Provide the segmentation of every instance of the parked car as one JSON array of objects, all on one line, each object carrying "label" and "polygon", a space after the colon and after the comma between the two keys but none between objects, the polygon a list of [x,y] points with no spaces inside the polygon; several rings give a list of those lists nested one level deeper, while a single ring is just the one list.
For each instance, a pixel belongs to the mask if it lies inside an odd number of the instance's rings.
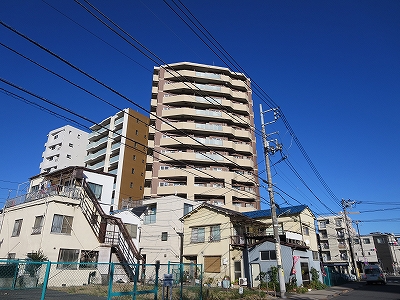
[{"label": "parked car", "polygon": [[364,279],[365,279],[367,284],[375,283],[386,284],[386,277],[382,269],[377,265],[366,265],[364,271],[365,272]]}]

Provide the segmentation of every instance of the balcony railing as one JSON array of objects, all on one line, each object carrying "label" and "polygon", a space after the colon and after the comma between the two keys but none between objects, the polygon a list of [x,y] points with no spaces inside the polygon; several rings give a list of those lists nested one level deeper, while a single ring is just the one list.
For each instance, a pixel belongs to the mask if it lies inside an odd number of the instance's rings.
[{"label": "balcony railing", "polygon": [[50,187],[42,189],[32,192],[7,200],[5,204],[5,208],[7,208],[36,200],[43,199],[52,196],[62,196],[74,199],[81,200],[83,196],[81,188],[72,187],[68,187],[57,185],[55,185]]}]

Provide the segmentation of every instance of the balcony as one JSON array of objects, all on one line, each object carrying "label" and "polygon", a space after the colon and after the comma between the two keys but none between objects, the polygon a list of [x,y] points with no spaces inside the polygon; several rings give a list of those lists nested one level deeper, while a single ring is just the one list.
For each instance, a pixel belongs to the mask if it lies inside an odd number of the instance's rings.
[{"label": "balcony", "polygon": [[[50,187],[42,189],[32,192],[13,198],[7,200],[4,207],[8,208],[12,207],[26,203],[37,200],[55,196],[61,196],[74,199],[80,201],[83,196],[83,190],[79,187],[68,187],[57,185],[55,185]],[[32,234],[38,234],[38,232],[43,227],[32,227]]]},{"label": "balcony", "polygon": [[220,135],[230,136],[233,138],[239,138],[244,141],[245,140],[249,142],[252,141],[252,133],[249,131],[241,129],[236,129],[231,126],[226,126],[218,124],[191,123],[185,122],[175,122],[172,127],[166,123],[161,124],[161,131],[167,133],[169,132],[173,133],[177,130],[182,131],[188,131],[195,134],[197,132],[202,134],[207,133],[210,135],[218,133]]},{"label": "balcony", "polygon": [[95,170],[103,169],[105,164],[105,163],[104,159],[103,161],[101,161],[98,163],[94,165],[89,165],[88,168]]},{"label": "balcony", "polygon": [[119,155],[116,156],[112,157],[111,157],[109,161],[110,165],[110,166],[115,163],[118,163],[119,159]]},{"label": "balcony", "polygon": [[91,154],[87,155],[85,159],[85,163],[89,163],[105,155],[106,154],[106,150],[108,149],[105,148],[101,150]]},{"label": "balcony", "polygon": [[108,136],[106,136],[102,138],[95,142],[92,142],[87,145],[86,150],[89,151],[93,151],[102,147],[104,147],[106,146],[102,144],[106,144],[108,140]]},{"label": "balcony", "polygon": [[124,119],[123,115],[121,118],[115,120],[114,125],[115,127],[120,124],[123,123]]}]

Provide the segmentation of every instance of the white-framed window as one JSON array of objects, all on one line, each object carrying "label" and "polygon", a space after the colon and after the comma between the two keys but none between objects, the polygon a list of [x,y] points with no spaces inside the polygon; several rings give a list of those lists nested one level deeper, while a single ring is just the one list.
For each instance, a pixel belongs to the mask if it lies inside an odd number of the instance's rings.
[{"label": "white-framed window", "polygon": [[161,241],[167,241],[168,239],[168,232],[162,232],[161,235]]},{"label": "white-framed window", "polygon": [[191,243],[204,243],[205,241],[205,227],[194,227],[196,228],[192,228],[191,237]]},{"label": "white-framed window", "polygon": [[57,269],[77,269],[77,264],[79,256],[79,249],[67,249],[61,248],[59,251]]},{"label": "white-framed window", "polygon": [[55,214],[53,218],[52,226],[51,229],[51,233],[56,233],[70,235],[72,230],[72,226],[73,218],[72,216],[67,216]]},{"label": "white-framed window", "polygon": [[126,230],[127,228],[128,233],[130,234],[131,238],[137,238],[137,230],[138,228],[137,224],[132,224],[126,223],[125,225],[124,223]]},{"label": "white-framed window", "polygon": [[363,244],[370,244],[370,239],[368,238],[363,238]]},{"label": "white-framed window", "polygon": [[16,220],[15,220],[13,229],[12,233],[12,237],[16,237],[20,235],[21,227],[22,227],[22,223],[23,219],[18,219]]},{"label": "white-framed window", "polygon": [[97,200],[101,199],[102,191],[102,185],[96,184],[97,183],[88,182],[88,185],[92,191],[95,196]]},{"label": "white-framed window", "polygon": [[156,221],[156,213],[157,207],[156,209],[156,204],[152,204],[148,206],[147,212],[143,219],[143,224],[148,224],[155,223]]},{"label": "white-framed window", "polygon": [[219,242],[221,240],[220,225],[214,225],[210,227],[210,242]]},{"label": "white-framed window", "polygon": [[32,235],[36,234],[40,234],[42,229],[44,217],[43,215],[39,216],[36,216],[35,219],[34,226],[32,228]]},{"label": "white-framed window", "polygon": [[308,226],[303,226],[303,234],[309,236],[310,235],[309,228]]}]

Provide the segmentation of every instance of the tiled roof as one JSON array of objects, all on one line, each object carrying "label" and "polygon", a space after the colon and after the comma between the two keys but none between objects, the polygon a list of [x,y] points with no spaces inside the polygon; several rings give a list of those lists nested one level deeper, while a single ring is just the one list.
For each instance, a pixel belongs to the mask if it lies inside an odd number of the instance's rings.
[{"label": "tiled roof", "polygon": [[[303,210],[307,208],[307,206],[305,205],[299,205],[297,206],[293,206],[277,208],[276,211],[277,216],[285,216],[297,214],[301,213]],[[243,214],[248,217],[255,219],[262,218],[267,218],[271,217],[271,210],[269,209],[266,209],[262,210],[248,212],[244,212]]]}]

